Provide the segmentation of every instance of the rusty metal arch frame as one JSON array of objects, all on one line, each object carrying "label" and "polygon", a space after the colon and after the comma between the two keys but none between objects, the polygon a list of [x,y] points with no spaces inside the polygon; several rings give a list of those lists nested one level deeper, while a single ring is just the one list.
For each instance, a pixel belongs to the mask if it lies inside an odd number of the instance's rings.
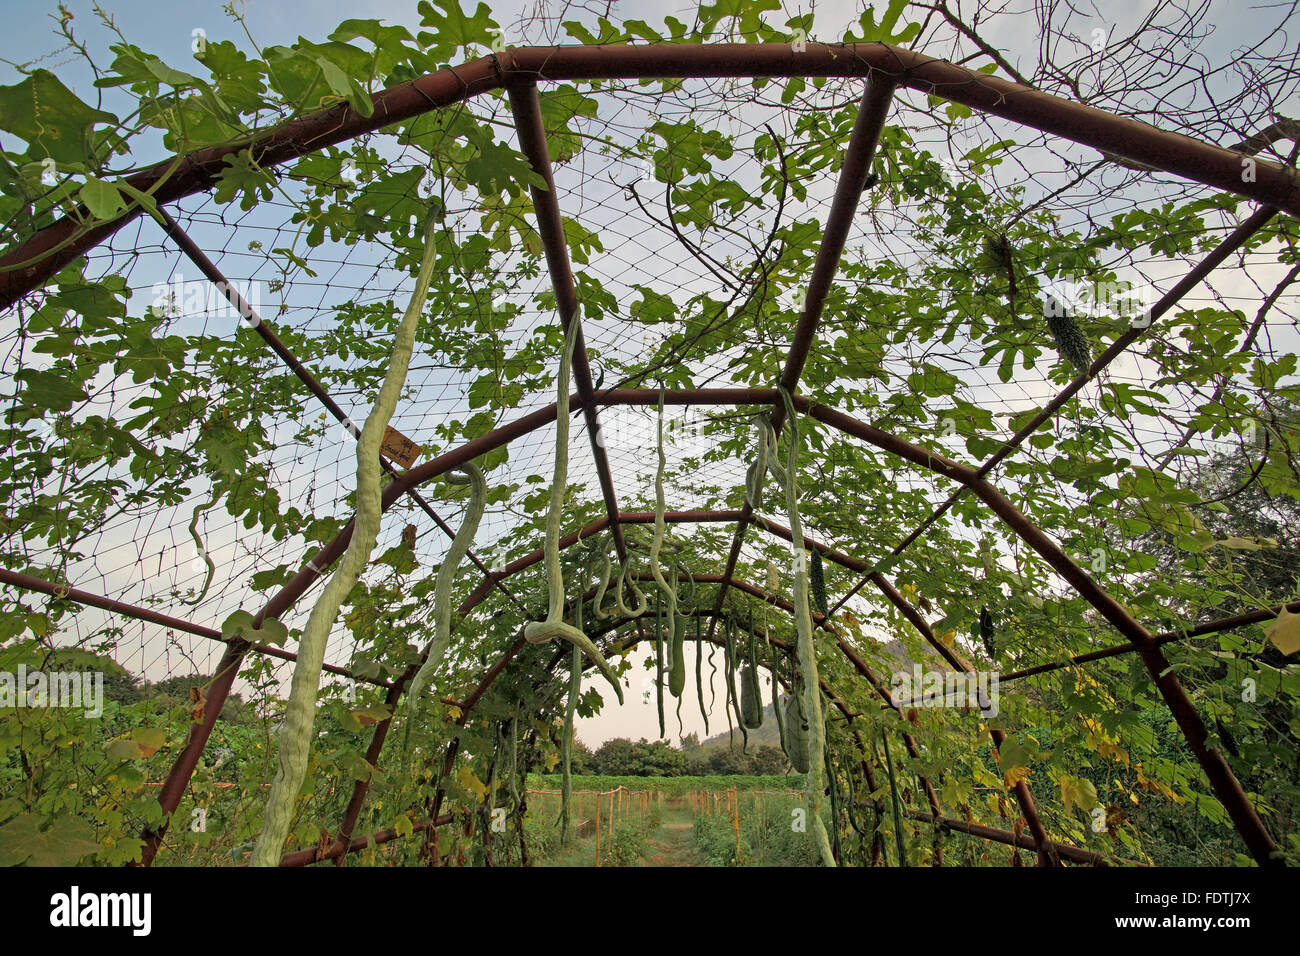
[{"label": "rusty metal arch frame", "polygon": [[[1300,215],[1300,191],[1293,170],[1256,159],[1254,181],[1241,182],[1241,154],[1062,99],[911,51],[882,44],[810,45],[799,53],[787,44],[521,47],[435,73],[375,94],[373,117],[365,118],[342,105],[297,119],[250,141],[211,148],[182,158],[177,173],[167,176],[161,163],[129,178],[164,204],[210,187],[227,156],[250,148],[265,168],[496,88],[508,90],[523,152],[548,184],[552,182],[536,91],[538,80],[624,79],[753,76],[829,76],[869,79],[810,284],[810,292],[780,382],[794,393],[819,320],[821,300],[829,288],[896,85],[919,90],[1266,204],[1160,302],[1166,309],[1280,210]],[[800,397],[802,412],[950,478],[976,494],[1131,642],[1097,655],[1137,650],[1215,790],[1258,863],[1279,862],[1274,844],[1220,753],[1205,748],[1206,730],[1159,649],[1161,638],[1149,633],[988,482],[983,476],[1133,340],[1120,340],[977,472]],[[84,210],[42,229],[0,259],[0,308],[10,307],[65,265],[139,214],[138,207],[114,221],[85,227]],[[532,196],[564,325],[578,320],[573,282],[553,189],[533,188]],[[196,725],[162,792],[179,783],[178,800],[249,645],[231,640],[220,665],[202,725]],[[586,353],[582,348],[575,375],[608,514],[606,521],[622,555],[621,519],[603,451]],[[258,620],[283,613],[341,552],[351,529],[344,529],[258,614]],[[437,472],[427,464],[397,477],[385,491],[385,506]],[[751,514],[737,516],[737,531],[719,595],[720,610]],[[515,434],[490,436],[500,444],[545,423],[547,409],[516,422]],[[949,500],[898,548],[906,547],[956,499]],[[151,861],[162,833],[148,834],[145,863]],[[480,564],[488,589],[502,580]],[[1047,840],[1035,833],[1041,863]],[[886,582],[873,580],[895,604]],[[470,459],[471,442],[456,451]],[[783,411],[778,403],[774,416],[778,428]],[[388,693],[400,694],[401,680]]]}]

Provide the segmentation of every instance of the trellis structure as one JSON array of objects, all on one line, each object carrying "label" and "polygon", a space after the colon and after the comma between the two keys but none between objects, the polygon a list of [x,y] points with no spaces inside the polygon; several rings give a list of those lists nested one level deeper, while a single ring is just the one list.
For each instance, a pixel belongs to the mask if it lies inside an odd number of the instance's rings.
[{"label": "trellis structure", "polygon": [[[1253,177],[1243,177],[1243,155],[900,48],[880,43],[829,45],[808,42],[805,49],[787,44],[515,47],[375,94],[372,116],[363,116],[344,104],[298,119],[244,144],[211,148],[184,157],[175,171],[164,162],[129,178],[163,205],[212,187],[227,158],[248,147],[267,168],[493,90],[507,90],[521,150],[546,185],[532,185],[531,196],[561,325],[579,322],[579,298],[570,264],[536,84],[570,80],[747,77],[860,77],[865,87],[804,303],[778,383],[792,393],[798,412],[961,486],[892,551],[898,556],[963,495],[972,494],[1075,589],[1121,635],[1123,643],[1006,675],[1003,681],[1130,652],[1138,655],[1246,846],[1260,865],[1280,863],[1276,845],[1223,756],[1207,744],[1207,728],[1160,648],[1169,641],[1266,620],[1279,608],[1224,619],[1187,631],[1153,634],[991,484],[986,476],[1145,332],[1146,325],[1129,329],[977,468],[964,465],[797,394],[805,362],[817,343],[818,327],[896,88],[917,90],[1249,199],[1260,206],[1150,309],[1152,324],[1281,211],[1300,216],[1300,189],[1293,170],[1252,158]],[[250,652],[295,661],[291,652],[224,637],[216,629],[2,568],[0,581],[227,643],[202,711],[158,796],[165,815],[175,812],[242,664]],[[576,389],[570,404],[585,417],[606,517],[566,533],[563,548],[608,531],[621,558],[626,557],[624,526],[654,521],[653,513],[622,511],[599,428],[602,407],[655,404],[661,393],[650,389],[596,388],[580,326],[573,365]],[[61,218],[0,259],[0,306],[12,307],[69,263],[121,229],[140,209],[118,219],[85,227],[71,217]],[[393,479],[383,491],[384,510],[406,497],[450,535],[452,531],[420,493],[421,486],[453,468],[555,422],[553,403],[405,471],[384,462]],[[934,787],[924,781],[930,813],[912,811],[913,818],[1036,852],[1040,864],[1105,862],[1103,857],[1049,837],[1026,782],[1020,780],[1013,790],[1030,833],[1009,832],[952,818],[943,811]],[[719,584],[706,638],[711,642],[730,587],[790,612],[788,602],[735,576],[743,542],[750,527],[789,541],[791,530],[755,513],[748,502],[738,510],[669,511],[667,522],[736,525],[725,568],[695,580]],[[166,230],[176,245],[224,295],[334,418],[356,433],[356,427],[324,388],[174,219],[164,213]],[[936,636],[920,611],[871,564],[806,536],[802,544],[861,577],[836,608],[868,583],[958,672],[973,666]],[[358,781],[332,846],[287,853],[282,865],[345,860],[347,854],[398,837],[394,830],[353,837],[370,782]],[[258,626],[290,609],[344,552],[352,531],[350,526],[314,553],[254,618]],[[770,406],[773,426],[780,431],[785,413],[776,388],[668,390],[663,399],[672,406]],[[495,571],[470,552],[484,579],[458,610],[467,615],[496,588],[522,609],[508,579],[542,560],[540,549]],[[890,707],[895,707],[885,686],[828,619],[817,615],[817,624]],[[525,643],[520,636],[458,705],[460,725]],[[331,672],[384,687],[391,712],[417,667],[390,681],[327,665]],[[377,723],[365,759],[378,765],[392,718]],[[418,833],[448,823],[439,790]],[[144,866],[153,862],[166,826],[145,833]],[[854,712],[826,686],[830,701],[850,720]],[[458,744],[450,743],[443,770],[453,767]],[[597,625],[593,636],[626,623],[618,620]],[[908,752],[917,755],[917,743],[904,732]]]}]

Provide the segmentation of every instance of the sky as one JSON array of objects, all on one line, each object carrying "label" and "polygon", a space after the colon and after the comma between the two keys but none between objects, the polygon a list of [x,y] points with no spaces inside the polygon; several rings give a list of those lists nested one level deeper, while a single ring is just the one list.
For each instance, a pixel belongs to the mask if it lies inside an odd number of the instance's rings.
[{"label": "sky", "polygon": [[[159,4],[154,0],[117,0],[105,4],[119,30],[132,42],[184,69],[197,29],[210,41],[230,40],[247,47],[242,31],[214,2]],[[414,1],[382,0],[359,10],[354,3],[304,3],[251,0],[240,4],[252,36],[263,45],[291,42],[299,36],[321,42],[337,23],[350,17],[380,18],[416,30],[420,24]],[[9,6],[22,15],[9,17],[0,45],[0,84],[20,79],[12,63],[52,68],[84,98],[90,98],[89,77],[67,50],[58,51],[61,41],[54,31],[54,5],[20,1]],[[625,705],[579,723],[578,734],[591,746],[616,736],[656,738],[658,733],[654,702],[645,700],[647,673],[637,664]],[[345,436],[340,436],[317,458],[284,464],[285,500],[298,500],[309,491],[326,471],[337,484],[346,480],[349,444]],[[190,658],[199,667],[213,663],[220,648],[194,638],[173,658],[156,633],[150,633],[140,663],[167,674]],[[1032,17],[1003,19],[987,36],[1002,49],[1031,55],[1038,43]],[[77,36],[106,60],[111,36],[96,19],[91,3],[68,2]],[[236,528],[215,528],[208,545],[222,566],[246,568],[250,549]],[[149,594],[152,583],[127,563],[105,574],[103,591],[139,601]],[[1095,21],[1109,31],[1126,29],[1146,12],[1150,3],[1097,3]],[[183,570],[189,561],[184,534],[177,542],[174,527],[183,529],[190,501],[159,523],[173,529],[166,557],[167,567]],[[1230,48],[1245,27],[1231,18],[1232,3],[1217,3],[1219,30],[1206,44],[1215,51]],[[237,255],[222,223],[201,222],[191,231],[201,246]],[[652,3],[619,3],[613,7],[620,17],[656,20],[675,9]],[[855,16],[858,3],[818,3],[818,23],[840,25]],[[683,730],[703,734],[703,724],[692,693],[682,706]],[[492,4],[495,19],[505,25],[534,5],[515,2]],[[1219,288],[1248,302],[1257,292],[1243,277],[1227,277]],[[206,623],[217,626],[231,607],[219,603],[199,609]],[[545,474],[550,460],[543,456],[518,463],[519,473]],[[105,549],[131,546],[134,530],[125,527],[105,541]],[[505,534],[512,517],[504,512],[490,518],[486,534]],[[649,468],[649,459],[628,449],[627,463]],[[429,381],[446,391],[456,384],[454,378],[433,376]],[[677,6],[675,16],[690,21],[695,5]],[[1139,371],[1132,359],[1124,359],[1116,370],[1135,374]],[[402,420],[401,428],[414,431],[423,423],[416,417]],[[1028,392],[1014,397],[1026,407],[1041,396]],[[706,695],[721,699],[723,692],[720,676]],[[340,660],[345,649],[333,643],[330,660]],[[675,738],[676,720],[669,708],[669,738]],[[721,708],[714,711],[711,730],[718,731]],[[1181,267],[1173,262],[1165,279],[1181,273]],[[786,5],[791,16],[803,7]],[[694,660],[688,657],[688,672],[693,674]],[[586,441],[580,432],[574,441]]]}]

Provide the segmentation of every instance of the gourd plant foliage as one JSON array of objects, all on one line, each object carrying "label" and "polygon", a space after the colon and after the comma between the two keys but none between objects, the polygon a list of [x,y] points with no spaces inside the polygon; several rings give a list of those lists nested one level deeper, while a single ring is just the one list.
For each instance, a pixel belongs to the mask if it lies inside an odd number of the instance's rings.
[{"label": "gourd plant foliage", "polygon": [[[203,574],[147,593],[163,611],[257,609],[298,571],[300,554],[334,538],[356,509],[348,493],[307,500],[284,491],[278,453],[316,448],[335,424],[251,327],[199,322],[164,303],[142,307],[128,269],[79,258],[15,308],[5,367],[0,564],[60,584],[75,584],[109,531],[168,512],[178,541],[203,505],[256,537],[268,559],[238,582],[219,576],[210,600]],[[908,226],[903,253],[850,243],[829,296],[799,390],[911,441],[981,463],[1039,407],[988,396],[1024,376],[1058,389],[1076,374],[1042,315],[1051,282],[1070,276],[1115,284],[1147,260],[1184,270],[1244,208],[1240,198],[1201,190],[1164,202],[1099,207],[1087,226],[997,177],[1024,144],[994,137],[953,158],[902,123],[884,127],[863,221]],[[857,108],[826,79],[754,79],[708,95],[680,81],[551,84],[539,92],[549,154],[562,171],[599,155],[647,170],[625,190],[638,209],[668,224],[698,282],[627,281],[608,264],[615,242],[577,217],[562,219],[591,356],[608,386],[774,386],[823,232],[820,194],[840,169]],[[1175,309],[1138,345],[1143,376],[1103,375],[1001,466],[995,477],[1020,508],[1154,632],[1295,598],[1296,555],[1285,539],[1299,515],[1294,354],[1237,347],[1252,317],[1215,299]],[[427,457],[484,434],[553,393],[563,342],[528,189],[543,183],[515,145],[503,95],[490,94],[269,169],[248,148],[231,155],[210,192],[214,210],[279,216],[281,246],[249,248],[276,271],[268,289],[286,303],[331,254],[365,250],[401,277],[417,269],[428,210],[436,252],[414,351],[458,375],[465,401],[451,415],[427,416],[418,437]],[[948,815],[1015,829],[1014,782],[1031,781],[1050,834],[1109,855],[1161,862],[1237,862],[1243,849],[1134,655],[1054,671],[1005,687],[996,718],[944,707],[905,712],[918,757],[899,746],[899,715],[884,707],[822,630],[812,644],[818,676],[855,719],[843,722],[827,697],[828,829],[843,861],[868,862],[878,832],[894,862],[929,862],[943,845],[889,809],[894,798],[925,811],[920,779],[931,780]],[[167,63],[117,33],[88,102],[43,68],[0,90],[0,223],[8,247],[64,216],[95,223],[156,204],[124,179],[160,157],[252,140],[263,130],[340,102],[367,116],[373,93],[483,53],[500,29],[485,5],[420,2],[420,30],[349,18],[321,41],[262,47],[212,40],[188,64]],[[548,569],[535,564],[453,626],[448,654],[407,733],[410,753],[371,764],[364,755],[375,723],[395,716],[381,686],[327,678],[287,849],[329,845],[356,781],[371,785],[356,833],[390,826],[407,835],[436,806],[474,814],[502,800],[517,815],[526,772],[556,768],[562,751],[569,645],[522,643],[468,716],[459,705],[547,607]],[[988,669],[1007,670],[1097,648],[1097,615],[967,495],[897,558],[889,553],[953,488],[802,415],[790,461],[805,533],[874,562],[927,617],[942,640]],[[113,701],[101,720],[44,708],[7,711],[0,754],[0,858],[13,862],[124,862],[139,857],[139,831],[162,823],[152,791],[183,744],[201,694],[189,706]],[[1171,660],[1289,859],[1296,860],[1298,666],[1256,626],[1169,647]],[[174,861],[240,862],[261,833],[262,788],[275,769],[284,674],[268,657],[248,657],[240,678],[257,703],[243,724],[221,721],[172,826]],[[441,547],[433,530],[376,549],[335,623],[353,674],[391,682],[415,667],[433,632],[432,596]],[[285,343],[331,393],[374,403],[406,297],[328,294],[328,323],[276,325]],[[701,415],[694,444],[669,445],[667,507],[742,507],[755,419],[729,409]],[[117,622],[86,628],[79,604],[8,591],[0,608],[3,666],[41,666],[53,648],[75,643],[101,663],[133,646],[140,632]],[[786,42],[813,29],[811,14],[780,22],[773,2],[703,5],[694,21],[564,23],[571,42]],[[482,456],[489,511],[510,515],[511,533],[473,546],[494,567],[541,545],[552,486],[548,466],[515,463],[508,446]],[[896,609],[868,592],[831,616],[839,633],[879,675],[932,654]],[[689,110],[645,111],[643,132],[614,137],[606,106],[649,94],[666,104],[758,102],[789,115],[744,134]],[[722,572],[730,534],[705,526],[668,530],[675,564],[694,575]],[[842,39],[910,44],[923,32],[901,1],[864,13]],[[1244,255],[1295,277],[1295,221],[1280,215],[1246,241]],[[459,825],[438,850],[456,860],[520,859],[523,849],[480,824],[470,838]],[[787,569],[778,591],[793,595],[789,548],[751,529],[735,578],[760,584],[769,563]],[[636,627],[602,621],[589,605],[583,623],[629,687]],[[575,473],[563,498],[565,533],[605,514],[594,483]],[[1077,324],[1094,355],[1129,328],[1129,318],[1088,313]],[[970,113],[935,101],[914,112],[946,136]],[[1129,421],[1191,437],[1149,453]],[[619,504],[653,511],[655,496],[628,471]],[[580,718],[601,712],[610,692],[588,680],[575,707]],[[822,572],[832,605],[857,579],[830,561]],[[563,558],[569,617],[588,555]],[[423,489],[438,508],[461,509],[461,490],[443,481]],[[795,623],[772,612],[767,635],[796,647]],[[454,578],[453,608],[481,582],[468,565]],[[421,516],[406,498],[383,521],[397,530]],[[686,612],[714,607],[718,585],[699,585]],[[176,818],[204,809],[211,827],[188,831]],[[284,647],[295,649],[302,620],[286,615]],[[986,741],[987,726],[1009,734],[998,757]],[[1004,862],[966,844],[964,862]],[[387,851],[415,861],[420,840]],[[502,300],[494,290],[537,289]],[[1269,514],[1250,522],[1248,500]]]}]

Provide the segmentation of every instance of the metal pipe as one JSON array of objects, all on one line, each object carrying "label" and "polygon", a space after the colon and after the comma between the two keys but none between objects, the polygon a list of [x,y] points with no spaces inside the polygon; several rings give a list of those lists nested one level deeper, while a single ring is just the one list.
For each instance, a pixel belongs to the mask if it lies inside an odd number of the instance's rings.
[{"label": "metal pipe", "polygon": [[621,560],[626,558],[626,545],[617,518],[619,511],[611,474],[592,396],[594,388],[589,359],[582,328],[577,291],[570,263],[547,143],[538,91],[535,83],[530,81],[508,85],[508,95],[514,117],[521,150],[528,159],[534,171],[544,182],[544,186],[531,185],[530,190],[539,232],[546,257],[562,328],[567,332],[572,324],[576,323],[572,370],[578,393],[583,399],[583,411],[591,448],[616,550]]},{"label": "metal pipe", "polygon": [[1242,787],[1220,752],[1207,746],[1208,733],[1197,711],[1153,636],[1134,617],[993,486],[972,469],[833,410],[818,406],[801,396],[795,402],[806,414],[966,485],[1111,624],[1133,643],[1217,796],[1234,823],[1250,851],[1260,865],[1283,865],[1277,848]]},{"label": "metal pipe", "polygon": [[[392,841],[402,835],[396,828],[384,828],[371,835],[348,840],[346,844],[338,840],[327,848],[314,847],[304,850],[296,851],[282,855],[279,867],[295,867],[304,866],[334,858],[336,863],[346,854],[358,852],[372,845],[379,845]],[[451,823],[455,817],[451,814],[444,814],[434,819],[427,820],[411,825],[411,833],[418,833]]]},{"label": "metal pipe", "polygon": [[[895,88],[895,82],[883,76],[872,76],[866,85],[837,183],[826,225],[809,280],[804,303],[779,381],[789,393],[795,392],[819,323],[826,296],[834,279],[871,166]],[[750,517],[754,511],[748,499],[743,504],[724,571],[728,579],[734,575]],[[774,400],[771,424],[778,435],[784,422],[784,402]],[[727,586],[725,582],[720,588],[715,609],[720,610],[725,600]],[[713,635],[716,618],[709,624],[709,636]]]},{"label": "metal pipe", "polygon": [[[248,149],[263,170],[494,89],[509,81],[600,79],[821,76],[834,77],[877,77],[1122,157],[1300,215],[1300,193],[1291,170],[1251,156],[1255,176],[1243,182],[1243,154],[983,74],[911,50],[878,43],[829,45],[809,42],[797,53],[790,44],[685,44],[522,47],[457,65],[372,95],[373,114],[366,118],[344,103],[290,121],[263,134],[166,160],[126,178],[129,183],[163,205],[211,187],[227,165],[226,158]],[[0,309],[7,308],[141,213],[137,205],[115,220],[86,226],[90,218],[82,207],[41,230],[0,258]]]},{"label": "metal pipe", "polygon": [[[975,474],[984,477],[1052,417],[1056,412],[1158,320],[1274,217],[1278,211],[1275,207],[1263,206],[1235,228],[1218,246],[1157,301],[1140,327],[1132,326],[1098,357],[1085,372],[1077,376],[978,468]],[[922,533],[951,508],[968,491],[964,484],[938,506],[927,518],[892,550],[891,555],[898,556],[918,539]],[[835,604],[832,613],[842,607],[867,581],[863,578]]]},{"label": "metal pipe", "polygon": [[[59,599],[73,601],[83,605],[96,607],[107,611],[228,644],[231,639],[226,637],[218,630],[84,590],[55,584],[31,575],[0,568],[0,582],[27,590],[45,593]],[[386,687],[393,686],[389,681],[355,674],[346,668],[323,663],[323,670],[355,680]],[[250,644],[248,651],[296,663],[297,655],[272,645]]]}]

